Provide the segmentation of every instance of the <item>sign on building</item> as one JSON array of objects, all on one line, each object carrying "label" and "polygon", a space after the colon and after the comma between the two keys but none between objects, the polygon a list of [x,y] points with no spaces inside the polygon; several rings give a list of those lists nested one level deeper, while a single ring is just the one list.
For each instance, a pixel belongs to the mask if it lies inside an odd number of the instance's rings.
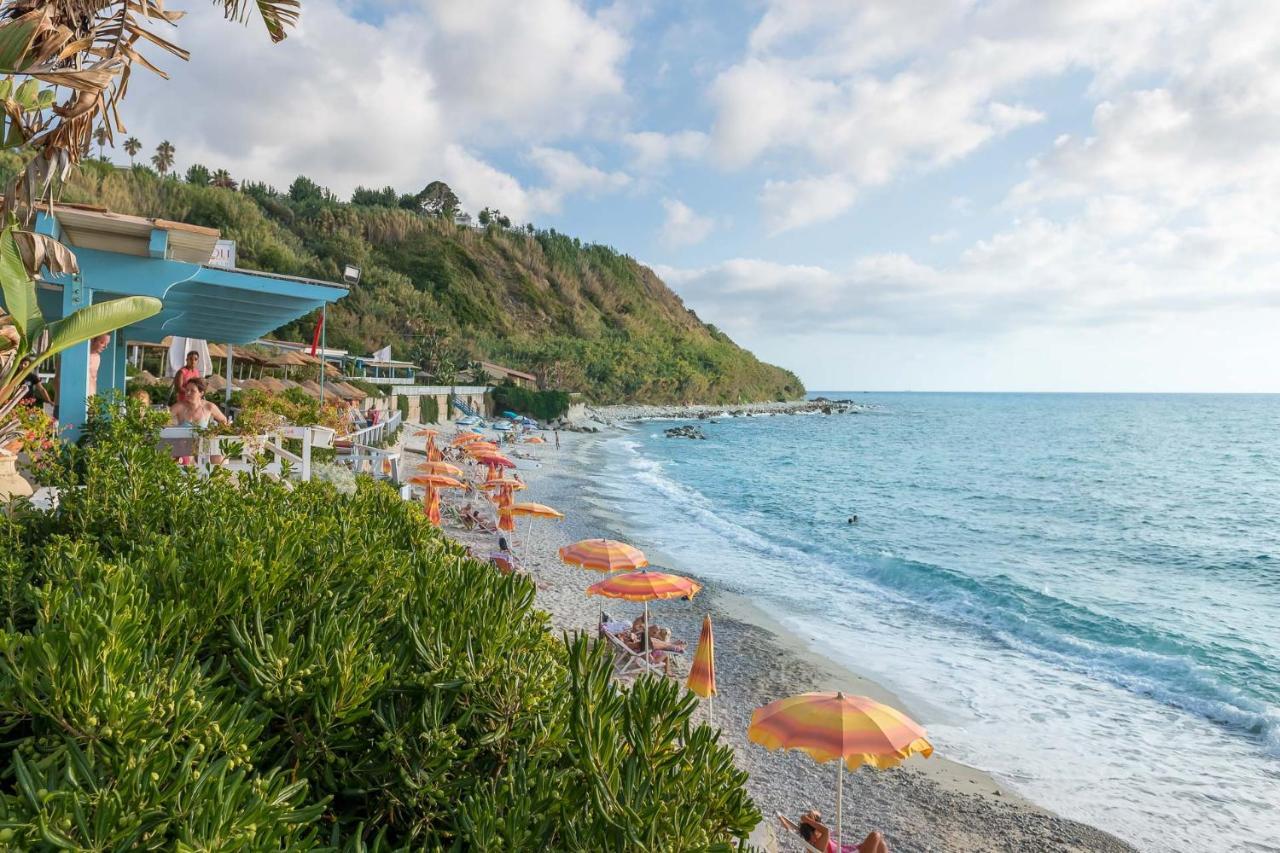
[{"label": "sign on building", "polygon": [[212,266],[232,269],[236,268],[236,243],[232,240],[226,240],[218,239],[208,265]]}]

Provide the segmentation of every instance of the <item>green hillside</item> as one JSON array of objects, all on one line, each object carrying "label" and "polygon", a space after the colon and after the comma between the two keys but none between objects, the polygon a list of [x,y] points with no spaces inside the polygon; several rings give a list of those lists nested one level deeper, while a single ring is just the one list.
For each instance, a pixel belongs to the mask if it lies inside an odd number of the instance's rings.
[{"label": "green hillside", "polygon": [[[362,267],[361,282],[329,312],[328,344],[366,353],[390,343],[395,357],[416,361],[445,382],[474,360],[486,359],[535,373],[549,386],[583,392],[596,402],[732,402],[796,398],[805,390],[792,372],[761,362],[711,325],[703,322],[649,269],[617,251],[550,231],[504,227],[495,223],[481,230],[406,207],[392,190],[357,193],[362,205],[341,202],[309,179],[301,178],[285,193],[255,184],[236,190],[160,178],[148,169],[121,170],[90,161],[62,189],[62,201],[95,204],[117,211],[212,226],[237,243],[240,267],[337,280],[345,262]],[[308,340],[315,320],[308,318],[279,331],[286,338]]]}]

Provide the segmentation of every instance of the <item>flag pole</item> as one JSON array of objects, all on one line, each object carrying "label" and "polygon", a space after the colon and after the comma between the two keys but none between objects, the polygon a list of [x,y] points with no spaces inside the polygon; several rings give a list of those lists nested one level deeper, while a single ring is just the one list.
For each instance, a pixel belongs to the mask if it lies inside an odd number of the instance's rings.
[{"label": "flag pole", "polygon": [[320,333],[321,339],[320,366],[321,366],[319,383],[320,391],[320,401],[323,406],[325,393],[324,391],[325,375],[327,371],[327,363],[325,359],[326,347],[326,334],[327,304],[321,306],[321,329]]}]

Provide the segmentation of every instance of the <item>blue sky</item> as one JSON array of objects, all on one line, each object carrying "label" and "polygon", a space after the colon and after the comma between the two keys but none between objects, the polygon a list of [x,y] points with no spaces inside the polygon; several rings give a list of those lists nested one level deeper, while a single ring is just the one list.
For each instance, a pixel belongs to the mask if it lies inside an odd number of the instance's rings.
[{"label": "blue sky", "polygon": [[810,387],[831,389],[1280,391],[1276,223],[1280,222],[1280,53],[1280,6],[1263,2],[1179,0],[760,0],[756,2],[415,0],[352,2],[307,0],[300,29],[278,47],[196,10],[179,29],[194,58],[167,82],[136,76],[127,105],[131,131],[148,143],[171,138],[181,163],[197,162],[283,185],[302,172],[345,194],[358,184],[414,191],[436,177],[449,181],[471,211],[494,205],[515,218],[615,246],[652,266],[701,315],[762,356],[796,370]]}]

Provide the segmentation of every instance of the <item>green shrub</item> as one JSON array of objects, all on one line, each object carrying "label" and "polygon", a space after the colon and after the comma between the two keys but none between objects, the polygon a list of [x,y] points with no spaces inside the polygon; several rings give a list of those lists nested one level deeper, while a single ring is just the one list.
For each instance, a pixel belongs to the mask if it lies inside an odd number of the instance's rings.
[{"label": "green shrub", "polygon": [[437,399],[433,394],[420,397],[420,416],[423,423],[434,423],[438,422],[440,418],[439,407]]},{"label": "green shrub", "polygon": [[567,392],[552,390],[530,390],[507,382],[494,388],[493,392],[495,407],[498,412],[509,410],[543,421],[550,421],[562,416],[569,410],[570,396]]},{"label": "green shrub", "polygon": [[419,850],[696,850],[745,835],[759,819],[728,748],[691,720],[697,701],[673,682],[646,680],[624,693],[611,682],[608,653],[583,639],[561,642],[549,635],[547,616],[534,608],[534,585],[471,560],[391,489],[362,478],[354,495],[344,498],[327,482],[286,487],[259,476],[196,478],[176,467],[153,444],[145,414],[136,407],[90,420],[56,512],[41,512],[19,503],[0,516],[0,726],[8,751],[0,763],[0,848],[19,850]]}]

